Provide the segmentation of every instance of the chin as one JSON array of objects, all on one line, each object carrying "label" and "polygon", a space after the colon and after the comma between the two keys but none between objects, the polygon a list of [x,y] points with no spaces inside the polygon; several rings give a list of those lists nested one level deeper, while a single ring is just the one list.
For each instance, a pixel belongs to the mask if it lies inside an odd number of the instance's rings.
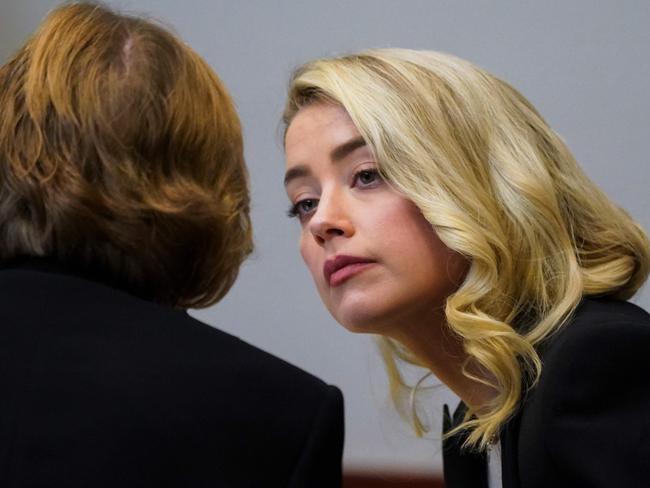
[{"label": "chin", "polygon": [[349,332],[357,334],[374,334],[378,333],[374,328],[367,324],[363,324],[351,322],[344,322],[339,320],[338,322]]},{"label": "chin", "polygon": [[357,293],[347,291],[344,295],[337,297],[330,296],[326,305],[331,315],[347,330],[354,333],[360,333],[381,334],[385,333],[387,326],[386,324],[393,315],[393,307],[388,305],[394,305],[386,296],[381,296],[371,295],[365,292]]},{"label": "chin", "polygon": [[368,308],[364,308],[362,309],[355,309],[353,313],[344,313],[340,310],[336,313],[332,313],[333,317],[349,332],[361,334],[382,334],[385,328],[381,325],[383,321],[381,314],[374,313]]}]

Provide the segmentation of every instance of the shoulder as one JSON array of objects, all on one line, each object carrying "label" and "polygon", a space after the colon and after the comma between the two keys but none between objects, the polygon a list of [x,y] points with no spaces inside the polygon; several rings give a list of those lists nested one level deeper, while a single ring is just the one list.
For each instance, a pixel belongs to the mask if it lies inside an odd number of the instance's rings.
[{"label": "shoulder", "polygon": [[595,359],[598,355],[593,353],[602,353],[629,357],[630,350],[622,351],[617,346],[627,345],[634,350],[640,350],[650,339],[650,315],[643,309],[629,302],[610,300],[598,300],[586,299],[581,303],[572,316],[563,327],[542,346],[543,361],[551,366],[558,362],[563,363],[578,355],[584,360]]},{"label": "shoulder", "polygon": [[318,378],[298,367],[233,335],[199,321],[183,312],[181,317],[176,317],[174,327],[182,330],[177,331],[183,335],[176,343],[183,343],[192,350],[195,361],[203,363],[209,370],[224,371],[238,383],[249,388],[255,386],[264,389],[272,389],[277,392],[294,398],[304,392],[304,396],[316,400],[321,396],[328,396],[332,394],[332,388]]},{"label": "shoulder", "polygon": [[[196,320],[185,314],[175,328],[183,330],[182,336],[172,343],[185,353],[173,354],[163,370],[169,379],[162,395],[172,386],[179,411],[192,412],[193,420],[205,432],[210,432],[215,439],[230,438],[230,456],[239,459],[249,459],[262,476],[272,479],[271,473],[278,473],[278,479],[289,477],[296,486],[337,486],[336,482],[320,481],[339,477],[344,425],[343,398],[339,389],[295,366],[238,338]],[[206,450],[219,447],[208,439]]]},{"label": "shoulder", "polygon": [[593,393],[606,387],[611,393],[628,388],[630,384],[647,385],[650,378],[650,363],[645,359],[650,349],[650,315],[643,309],[628,302],[612,300],[599,300],[585,299],[567,323],[543,345],[541,351],[543,367],[539,388],[553,391],[568,389],[578,395]]},{"label": "shoulder", "polygon": [[585,338],[595,339],[600,336],[614,334],[644,334],[650,331],[650,314],[640,307],[629,302],[610,299],[584,299],[576,309],[574,313],[557,335],[551,339],[552,348],[556,348],[560,345],[573,345],[578,340]]},{"label": "shoulder", "polygon": [[119,355],[121,364],[143,374],[165,375],[166,383],[151,381],[151,386],[160,384],[161,388],[175,387],[181,390],[199,387],[202,381],[213,385],[218,383],[231,391],[248,389],[254,393],[271,389],[292,398],[302,397],[304,401],[314,403],[332,395],[332,388],[316,377],[291,364],[216,328],[196,320],[185,311],[157,304],[94,281],[37,263],[33,266],[2,269],[0,273],[0,308],[3,314],[5,327],[20,323],[24,333],[41,334],[44,329],[51,330],[55,325],[56,341],[65,341],[70,348],[98,347],[97,360],[105,363],[111,360],[110,354]]},{"label": "shoulder", "polygon": [[639,486],[638,481],[648,477],[647,457],[650,452],[650,362],[646,359],[650,348],[650,317],[644,310],[630,303],[610,300],[585,300],[559,332],[549,340],[542,351],[542,373],[538,384],[528,398],[527,409],[541,428],[541,435],[556,466],[566,477],[576,480],[576,486],[598,486],[607,479],[606,485],[617,480],[626,486]]}]

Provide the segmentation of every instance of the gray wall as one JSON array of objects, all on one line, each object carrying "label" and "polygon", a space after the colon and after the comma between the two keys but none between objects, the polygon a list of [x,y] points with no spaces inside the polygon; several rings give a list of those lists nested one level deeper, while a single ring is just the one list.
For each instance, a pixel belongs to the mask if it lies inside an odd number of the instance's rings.
[{"label": "gray wall", "polygon": [[[132,12],[148,14],[174,27],[219,73],[234,95],[245,129],[247,159],[252,177],[253,211],[257,248],[229,296],[214,308],[194,313],[197,317],[241,337],[341,387],[345,394],[347,427],[345,456],[346,466],[375,466],[432,471],[440,468],[438,441],[440,403],[453,397],[441,387],[433,391],[429,404],[433,425],[431,439],[416,441],[387,405],[384,371],[370,338],[345,333],[323,309],[297,253],[297,224],[283,217],[288,203],[282,189],[283,157],[278,136],[278,124],[287,79],[292,68],[313,57],[373,47],[393,46],[436,49],[462,56],[503,77],[521,90],[566,140],[590,176],[618,203],[627,209],[650,230],[650,169],[648,159],[650,132],[650,54],[650,2],[640,1],[469,1],[401,0],[325,1],[125,0],[107,2]],[[0,58],[6,59],[57,1],[39,0],[0,0]],[[650,292],[647,287],[636,301],[649,308]]]}]

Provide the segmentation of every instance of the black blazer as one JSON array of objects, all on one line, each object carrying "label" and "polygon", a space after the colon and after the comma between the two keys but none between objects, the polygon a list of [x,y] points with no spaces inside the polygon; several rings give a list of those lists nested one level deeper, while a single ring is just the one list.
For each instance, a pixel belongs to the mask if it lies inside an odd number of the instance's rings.
[{"label": "black blazer", "polygon": [[[573,318],[539,351],[544,365],[538,385],[528,393],[516,415],[506,425],[501,434],[503,488],[575,488],[650,487],[650,315],[639,307],[623,301],[586,299],[581,303]],[[454,448],[456,440],[445,443],[445,472],[448,488],[487,486],[484,466],[477,468],[476,455],[464,454],[460,458],[468,458],[469,468],[465,469]]]},{"label": "black blazer", "polygon": [[155,304],[110,287],[59,271],[56,266],[35,262],[0,271],[0,486],[4,488],[50,487],[81,488],[176,487],[180,488],[219,487],[340,487],[343,434],[342,397],[339,390],[289,364],[188,316],[186,312]]}]

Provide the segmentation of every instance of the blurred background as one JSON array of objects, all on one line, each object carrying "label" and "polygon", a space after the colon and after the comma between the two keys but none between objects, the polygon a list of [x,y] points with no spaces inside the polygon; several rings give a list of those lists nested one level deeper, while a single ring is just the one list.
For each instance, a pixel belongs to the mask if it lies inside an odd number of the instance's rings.
[{"label": "blurred background", "polygon": [[[354,474],[373,473],[384,480],[411,479],[390,486],[424,486],[441,475],[440,422],[443,403],[456,404],[452,393],[430,381],[421,402],[431,433],[417,440],[409,426],[394,413],[389,402],[382,362],[371,337],[348,334],[325,311],[297,252],[298,223],[285,217],[288,201],[282,188],[283,164],[280,117],[290,71],[311,58],[345,53],[372,47],[402,47],[445,51],[467,59],[510,82],[532,101],[554,129],[563,136],[589,175],[617,202],[650,231],[650,158],[650,96],[647,91],[650,80],[650,3],[645,0],[595,1],[380,0],[238,0],[111,0],[104,3],[124,11],[156,19],[176,32],[213,66],[234,96],[244,127],[246,156],[251,175],[256,251],[243,268],[235,287],[220,304],[191,314],[299,366],[342,389],[346,400],[346,440],[344,463],[350,484]],[[0,0],[0,59],[3,63],[17,49],[50,9],[61,2],[53,0]],[[647,286],[635,300],[650,309],[650,291]]]}]

